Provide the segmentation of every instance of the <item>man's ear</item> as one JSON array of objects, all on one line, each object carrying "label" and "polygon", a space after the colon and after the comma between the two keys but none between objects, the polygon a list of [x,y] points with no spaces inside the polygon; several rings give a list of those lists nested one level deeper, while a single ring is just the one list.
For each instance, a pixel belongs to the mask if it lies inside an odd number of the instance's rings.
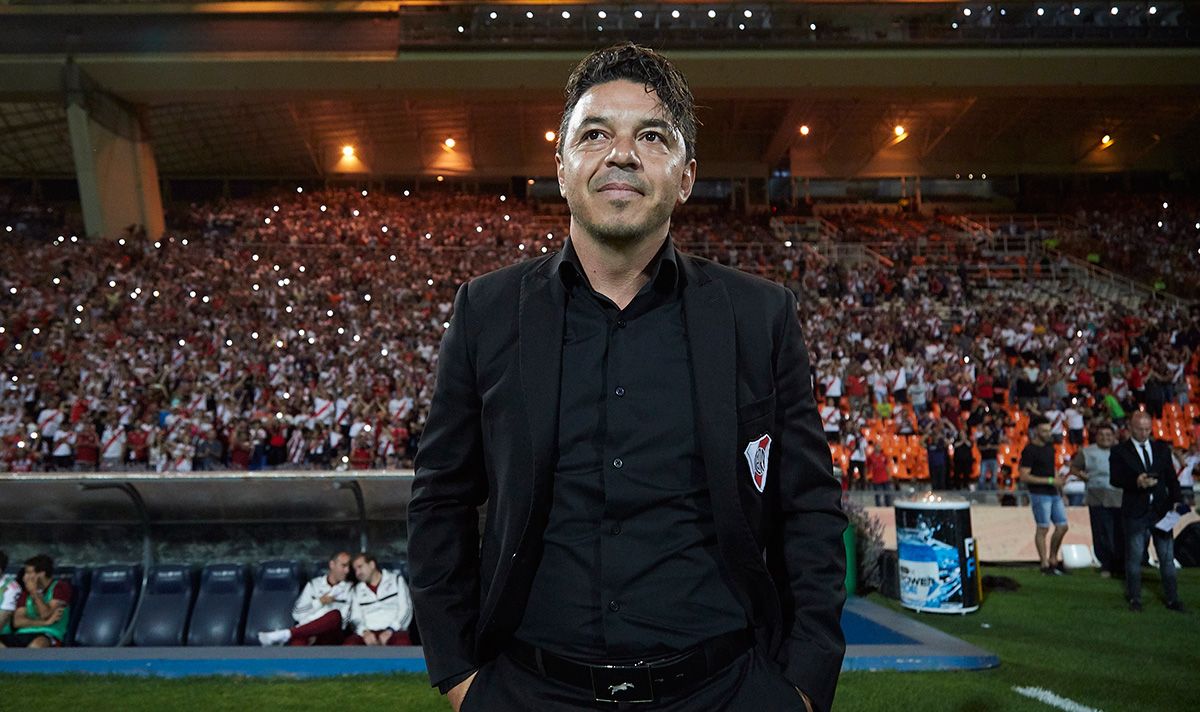
[{"label": "man's ear", "polygon": [[556,173],[560,194],[565,200],[566,196],[564,168],[562,156],[560,152],[556,151],[554,155],[556,166]]},{"label": "man's ear", "polygon": [[692,159],[685,165],[681,179],[678,200],[678,204],[686,203],[691,194],[696,178],[697,163],[695,159]]}]

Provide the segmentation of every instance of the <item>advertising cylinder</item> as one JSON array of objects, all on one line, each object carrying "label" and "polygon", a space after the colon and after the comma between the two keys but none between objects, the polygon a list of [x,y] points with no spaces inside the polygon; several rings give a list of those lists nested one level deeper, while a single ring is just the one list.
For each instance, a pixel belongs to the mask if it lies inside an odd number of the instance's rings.
[{"label": "advertising cylinder", "polygon": [[972,535],[969,503],[964,501],[901,501],[895,501],[895,508],[901,604],[906,607],[923,612],[965,613],[977,610],[981,599],[981,587],[976,545]]}]

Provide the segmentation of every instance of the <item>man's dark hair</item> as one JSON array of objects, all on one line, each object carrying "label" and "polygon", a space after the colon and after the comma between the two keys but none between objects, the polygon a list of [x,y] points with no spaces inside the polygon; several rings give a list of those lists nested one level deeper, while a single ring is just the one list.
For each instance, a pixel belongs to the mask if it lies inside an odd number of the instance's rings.
[{"label": "man's dark hair", "polygon": [[561,153],[571,114],[583,95],[594,86],[618,80],[627,80],[643,84],[648,92],[654,92],[674,125],[684,138],[687,161],[694,159],[697,128],[694,99],[685,77],[664,57],[653,50],[631,43],[624,43],[593,52],[583,59],[575,68],[567,81],[564,107],[558,134],[557,151]]},{"label": "man's dark hair", "polygon": [[54,563],[52,558],[44,554],[38,554],[26,560],[24,566],[32,568],[35,572],[44,573],[48,576],[52,576],[54,572]]},{"label": "man's dark hair", "polygon": [[373,555],[366,552],[358,552],[352,559],[352,563],[360,559],[369,562],[373,564],[378,568],[378,563],[377,558]]}]

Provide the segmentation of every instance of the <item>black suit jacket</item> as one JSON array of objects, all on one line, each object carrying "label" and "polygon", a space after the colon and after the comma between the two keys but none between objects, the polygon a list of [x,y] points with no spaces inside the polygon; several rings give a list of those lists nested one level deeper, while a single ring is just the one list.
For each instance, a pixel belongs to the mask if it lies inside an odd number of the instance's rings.
[{"label": "black suit jacket", "polygon": [[[430,677],[435,684],[480,666],[498,655],[523,617],[551,501],[551,480],[555,469],[565,291],[556,271],[560,253],[485,274],[460,287],[440,350],[436,388],[418,452],[409,520],[410,587],[420,621]],[[754,624],[758,646],[822,711],[830,708],[845,648],[839,620],[844,600],[845,556],[842,537],[846,522],[811,387],[809,362],[797,317],[795,296],[780,285],[680,252],[685,323],[692,366],[697,418],[723,567]],[[764,493],[753,484],[744,449],[765,432],[772,438]],[[486,522],[480,543],[478,507],[486,503]]]},{"label": "black suit jacket", "polygon": [[1110,448],[1110,483],[1123,490],[1122,503],[1122,516],[1128,519],[1161,519],[1174,504],[1182,501],[1181,490],[1173,463],[1170,443],[1159,440],[1151,440],[1152,467],[1149,473],[1157,478],[1158,482],[1153,488],[1144,489],[1138,487],[1136,482],[1138,475],[1146,471],[1145,465],[1131,438]]}]

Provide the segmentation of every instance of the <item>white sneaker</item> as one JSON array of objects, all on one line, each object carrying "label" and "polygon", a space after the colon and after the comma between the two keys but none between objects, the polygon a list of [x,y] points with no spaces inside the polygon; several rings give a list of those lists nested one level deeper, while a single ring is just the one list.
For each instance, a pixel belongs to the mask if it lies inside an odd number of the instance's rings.
[{"label": "white sneaker", "polygon": [[290,641],[291,635],[289,629],[283,629],[272,631],[262,631],[257,634],[259,641],[262,646],[273,646],[282,645]]}]

